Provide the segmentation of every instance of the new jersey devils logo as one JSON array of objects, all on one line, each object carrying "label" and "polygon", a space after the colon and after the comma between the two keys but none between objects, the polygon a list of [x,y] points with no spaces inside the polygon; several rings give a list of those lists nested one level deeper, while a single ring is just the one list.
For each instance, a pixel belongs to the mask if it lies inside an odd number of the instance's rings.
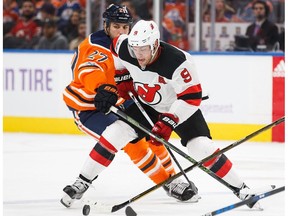
[{"label": "new jersey devils logo", "polygon": [[161,89],[160,85],[156,84],[157,85],[149,86],[148,84],[136,83],[135,84],[136,90],[140,98],[145,102],[149,104],[158,104],[161,100],[161,96],[158,91],[159,90]]}]

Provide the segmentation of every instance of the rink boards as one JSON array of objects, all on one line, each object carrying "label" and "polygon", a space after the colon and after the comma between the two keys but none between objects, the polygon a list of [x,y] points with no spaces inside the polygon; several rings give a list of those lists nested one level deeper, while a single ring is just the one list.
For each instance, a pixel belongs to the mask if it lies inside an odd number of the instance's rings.
[{"label": "rink boards", "polygon": [[[213,138],[221,140],[232,140],[239,139],[284,115],[284,85],[285,79],[284,58],[283,54],[271,53],[254,54],[250,53],[191,53],[194,57],[204,94],[209,94],[209,99],[202,102],[201,108],[210,127]],[[3,56],[3,91],[3,129],[7,132],[60,133],[81,134],[75,126],[71,115],[62,99],[62,92],[71,80],[72,75],[70,65],[73,54],[72,52],[52,52],[4,51]],[[253,141],[271,141],[284,142],[284,123],[256,137]]]}]

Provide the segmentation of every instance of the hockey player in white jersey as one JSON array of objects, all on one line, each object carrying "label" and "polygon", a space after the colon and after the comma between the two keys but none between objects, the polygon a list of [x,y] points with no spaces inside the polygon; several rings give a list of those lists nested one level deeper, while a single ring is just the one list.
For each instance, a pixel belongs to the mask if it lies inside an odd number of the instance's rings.
[{"label": "hockey player in white jersey", "polygon": [[[118,151],[123,150],[138,168],[152,180],[155,184],[159,184],[175,174],[175,170],[167,149],[163,146],[155,146],[146,141],[143,135],[133,140],[129,138],[132,142],[121,146],[121,148],[116,148],[108,143],[100,136],[106,127],[118,119],[118,117],[112,113],[103,116],[101,108],[113,101],[117,101],[118,97],[114,79],[115,70],[113,57],[109,49],[113,39],[121,34],[128,34],[131,29],[132,21],[132,16],[126,6],[110,4],[103,14],[103,29],[92,33],[81,43],[76,51],[71,64],[73,79],[65,89],[63,93],[63,98],[68,108],[73,114],[75,122],[79,129],[98,141],[91,150],[78,176],[73,184],[66,185],[63,189],[64,194],[60,201],[67,208],[72,206],[74,201],[82,199],[83,195],[97,178],[103,170],[110,166]],[[197,189],[193,182],[188,182],[184,181],[172,181],[163,186],[169,196],[181,201],[197,201],[196,197]],[[123,141],[120,137],[126,137],[122,135],[130,132],[123,127],[118,132],[113,131],[113,135],[118,135],[117,139]],[[124,107],[129,103],[132,107],[131,102],[127,101],[120,106]],[[118,101],[124,101],[120,97]]]},{"label": "hockey player in white jersey", "polygon": [[[130,73],[125,73],[116,75],[118,82],[118,91],[121,97],[128,98],[128,91],[132,91],[139,98],[147,112],[155,123],[152,129],[153,133],[168,140],[172,132],[175,131],[181,139],[182,146],[186,146],[191,157],[198,161],[220,150],[214,143],[213,143],[208,126],[199,107],[202,99],[202,91],[200,83],[193,60],[190,54],[179,49],[164,42],[160,41],[160,35],[158,27],[154,21],[148,21],[140,20],[132,29],[129,35],[122,35],[114,40],[111,49],[115,56],[118,69],[126,68]],[[203,165],[212,171],[220,178],[229,184],[236,196],[243,200],[248,198],[254,195],[249,188],[239,176],[235,172],[232,162],[223,154],[206,162]],[[116,123],[106,129],[103,135],[112,144],[118,146],[122,145],[117,137],[113,137],[112,131],[122,130]],[[151,142],[157,145],[163,145],[155,140],[151,136]],[[141,117],[133,115],[132,117],[142,123]],[[250,208],[260,206],[254,203],[248,204]],[[130,138],[126,137],[128,141],[133,138],[133,134]]]}]

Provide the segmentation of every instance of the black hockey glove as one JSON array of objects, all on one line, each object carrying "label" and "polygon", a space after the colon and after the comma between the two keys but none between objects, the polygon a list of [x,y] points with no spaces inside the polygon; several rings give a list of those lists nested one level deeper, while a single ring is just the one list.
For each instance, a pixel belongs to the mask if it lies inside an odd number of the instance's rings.
[{"label": "black hockey glove", "polygon": [[110,108],[110,107],[115,105],[118,99],[117,89],[116,86],[109,84],[104,84],[97,88],[96,91],[96,95],[94,99],[94,104],[96,108],[96,110],[100,111],[106,114],[107,113],[109,112]]}]

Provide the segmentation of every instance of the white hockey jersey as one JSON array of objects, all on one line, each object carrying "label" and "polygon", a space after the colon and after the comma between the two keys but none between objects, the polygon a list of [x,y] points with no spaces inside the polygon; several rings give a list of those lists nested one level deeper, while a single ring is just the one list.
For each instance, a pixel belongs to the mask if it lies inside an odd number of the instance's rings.
[{"label": "white hockey jersey", "polygon": [[197,111],[202,99],[202,91],[201,87],[193,60],[190,54],[164,42],[160,41],[160,52],[151,64],[147,65],[145,69],[142,70],[132,52],[128,46],[128,42],[127,35],[122,35],[119,37],[114,39],[111,49],[115,57],[115,65],[117,69],[121,69],[126,68],[130,73],[134,83],[134,88],[142,102],[152,107],[160,113],[173,113],[179,117],[179,124],[183,122]]}]

